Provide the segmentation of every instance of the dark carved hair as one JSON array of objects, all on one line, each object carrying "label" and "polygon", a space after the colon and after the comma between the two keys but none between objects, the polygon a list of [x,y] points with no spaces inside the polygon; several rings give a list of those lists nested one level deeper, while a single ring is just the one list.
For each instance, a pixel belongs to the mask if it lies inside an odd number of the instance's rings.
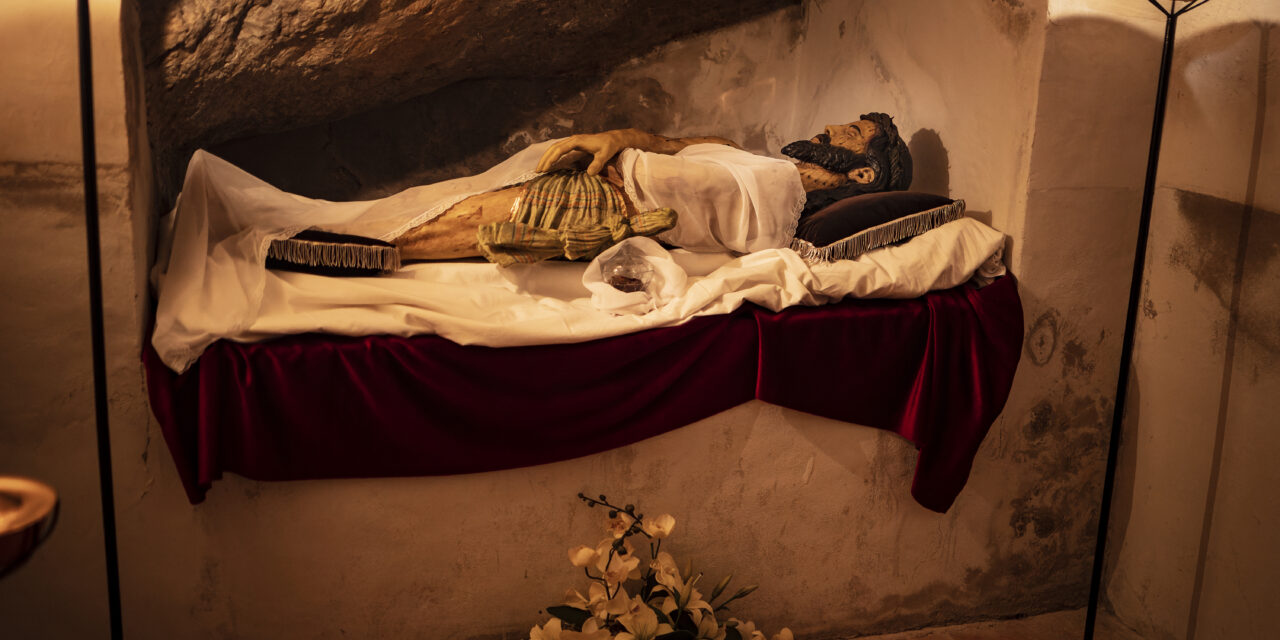
[{"label": "dark carved hair", "polygon": [[781,153],[801,161],[811,163],[836,174],[846,174],[854,169],[870,165],[868,158],[863,154],[856,153],[850,149],[830,144],[829,137],[825,132],[817,136],[819,143],[808,140],[801,140],[790,143],[781,149]]},{"label": "dark carved hair", "polygon": [[865,184],[852,182],[839,187],[808,192],[802,216],[811,214],[839,200],[861,194],[908,189],[912,180],[912,161],[907,144],[902,139],[890,116],[884,113],[874,112],[859,116],[863,120],[868,120],[875,123],[877,132],[868,142],[866,153],[867,165],[874,169],[875,177],[872,182]]},{"label": "dark carved hair", "polygon": [[884,113],[874,112],[860,116],[860,119],[871,121],[877,125],[877,133],[868,142],[867,153],[874,165],[879,165],[874,183],[878,185],[880,191],[907,190],[911,184],[913,167],[909,149],[905,141],[900,136],[898,130],[891,117]]}]

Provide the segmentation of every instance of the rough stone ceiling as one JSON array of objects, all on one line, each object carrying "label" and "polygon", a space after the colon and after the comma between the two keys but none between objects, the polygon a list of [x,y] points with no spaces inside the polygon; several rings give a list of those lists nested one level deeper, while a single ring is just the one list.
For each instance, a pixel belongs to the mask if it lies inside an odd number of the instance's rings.
[{"label": "rough stone ceiling", "polygon": [[591,77],[672,39],[749,19],[777,8],[799,4],[800,0],[619,0],[605,3],[582,0],[139,0],[149,132],[162,185],[193,149],[242,137],[323,123],[428,94],[466,80]]}]

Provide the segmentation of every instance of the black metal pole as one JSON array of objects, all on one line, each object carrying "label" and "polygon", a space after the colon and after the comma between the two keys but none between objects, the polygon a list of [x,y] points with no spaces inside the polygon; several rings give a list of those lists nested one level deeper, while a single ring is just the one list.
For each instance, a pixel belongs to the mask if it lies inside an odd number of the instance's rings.
[{"label": "black metal pole", "polygon": [[98,198],[97,193],[92,60],[88,0],[77,0],[77,18],[84,197],[89,278],[90,314],[98,460],[111,639],[123,639],[111,456],[106,379]]},{"label": "black metal pole", "polygon": [[1108,456],[1101,503],[1085,625],[1084,640],[1093,640],[1100,597],[1106,542],[1131,366],[1136,326],[1144,273],[1145,261],[1168,92],[1177,21],[1180,14],[1208,0],[1185,7],[1182,11],[1167,10],[1156,4],[1167,16],[1165,36],[1158,81],[1150,147],[1137,235],[1137,242],[1131,280],[1109,445]]}]

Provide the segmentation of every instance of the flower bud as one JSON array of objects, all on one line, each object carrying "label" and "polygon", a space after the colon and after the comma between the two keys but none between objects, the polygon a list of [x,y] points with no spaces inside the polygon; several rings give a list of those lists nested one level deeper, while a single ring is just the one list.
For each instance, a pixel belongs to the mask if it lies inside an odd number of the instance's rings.
[{"label": "flower bud", "polygon": [[720,596],[727,587],[732,578],[732,574],[728,574],[714,587],[709,600],[713,601]]}]

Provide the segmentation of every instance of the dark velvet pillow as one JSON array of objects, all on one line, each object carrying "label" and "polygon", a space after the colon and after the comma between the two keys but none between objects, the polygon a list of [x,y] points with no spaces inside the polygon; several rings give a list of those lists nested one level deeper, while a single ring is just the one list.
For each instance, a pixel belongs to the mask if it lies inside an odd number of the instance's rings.
[{"label": "dark velvet pillow", "polygon": [[870,250],[909,238],[961,217],[965,207],[965,202],[927,193],[904,191],[891,191],[854,196],[839,201],[801,219],[790,247],[807,259],[828,261],[840,259],[853,259]]},{"label": "dark velvet pillow", "polygon": [[312,229],[304,231],[288,239],[276,240],[269,245],[266,263],[268,269],[302,272],[320,275],[350,277],[375,276],[396,271],[400,266],[398,247],[384,241],[360,236],[327,232]]}]

